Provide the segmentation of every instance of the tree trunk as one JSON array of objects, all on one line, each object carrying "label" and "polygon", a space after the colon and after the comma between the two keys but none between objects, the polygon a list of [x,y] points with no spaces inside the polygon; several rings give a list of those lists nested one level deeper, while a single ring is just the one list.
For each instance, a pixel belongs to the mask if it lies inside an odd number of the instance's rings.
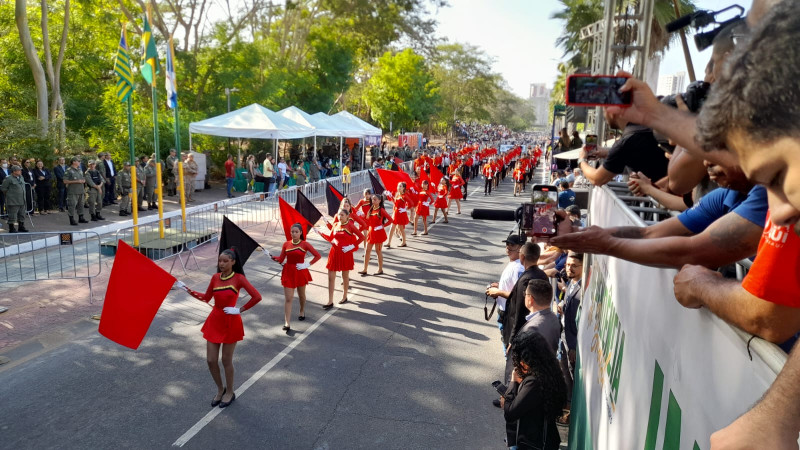
[{"label": "tree trunk", "polygon": [[15,0],[15,19],[19,33],[22,46],[28,63],[31,69],[35,85],[37,104],[37,117],[40,122],[40,132],[42,137],[46,137],[49,129],[49,119],[47,85],[45,73],[32,40],[27,18],[26,4],[26,0]]}]

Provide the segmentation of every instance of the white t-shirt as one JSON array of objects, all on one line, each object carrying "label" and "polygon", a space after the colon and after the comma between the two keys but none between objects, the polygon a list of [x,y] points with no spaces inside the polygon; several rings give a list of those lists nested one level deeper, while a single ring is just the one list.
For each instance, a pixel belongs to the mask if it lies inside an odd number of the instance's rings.
[{"label": "white t-shirt", "polygon": [[279,173],[282,177],[286,177],[288,167],[287,166],[284,162],[280,162],[277,166],[279,171]]},{"label": "white t-shirt", "polygon": [[[498,283],[498,290],[510,292],[513,288],[520,276],[524,272],[524,268],[518,258],[517,260],[509,262],[504,269]],[[498,307],[501,311],[505,311],[507,299],[501,296],[497,296],[497,303]]]}]

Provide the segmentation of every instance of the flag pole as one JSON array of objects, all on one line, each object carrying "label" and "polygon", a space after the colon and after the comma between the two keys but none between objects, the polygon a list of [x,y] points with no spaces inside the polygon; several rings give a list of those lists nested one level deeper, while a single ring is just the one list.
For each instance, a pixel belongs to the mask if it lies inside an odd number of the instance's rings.
[{"label": "flag pole", "polygon": [[131,204],[132,208],[133,232],[133,246],[138,249],[139,245],[138,213],[138,205],[136,173],[136,168],[134,142],[133,113],[132,110],[132,95],[129,95],[127,101],[128,124],[129,136],[129,146],[132,180]]}]

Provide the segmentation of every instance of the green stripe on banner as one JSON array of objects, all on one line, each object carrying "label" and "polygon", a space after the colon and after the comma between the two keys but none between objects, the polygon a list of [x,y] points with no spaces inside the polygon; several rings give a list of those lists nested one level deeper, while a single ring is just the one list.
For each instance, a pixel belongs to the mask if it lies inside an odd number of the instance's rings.
[{"label": "green stripe on banner", "polygon": [[665,433],[663,450],[678,450],[680,445],[681,423],[681,409],[671,390],[670,389]]},{"label": "green stripe on banner", "polygon": [[574,385],[571,406],[569,434],[568,437],[568,446],[569,450],[594,450],[591,432],[591,423],[587,410],[588,406],[585,391],[584,379],[581,366],[580,349],[580,345],[576,351],[576,365],[574,369]]},{"label": "green stripe on banner", "polygon": [[694,443],[693,450],[701,450],[699,446],[696,441]]},{"label": "green stripe on banner", "polygon": [[650,409],[645,442],[644,450],[655,450],[656,441],[658,432],[658,427],[660,420],[661,402],[663,389],[664,373],[656,360],[654,372]]}]

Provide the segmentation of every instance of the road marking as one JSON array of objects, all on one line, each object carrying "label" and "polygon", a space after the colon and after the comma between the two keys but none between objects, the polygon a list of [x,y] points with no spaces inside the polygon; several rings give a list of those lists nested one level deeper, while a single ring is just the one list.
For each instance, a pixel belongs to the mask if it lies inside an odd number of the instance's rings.
[{"label": "road marking", "polygon": [[[340,308],[335,306],[319,319],[303,334],[292,342],[284,349],[256,372],[235,391],[235,395],[239,397],[276,365],[305,339],[310,335],[323,323]],[[181,447],[184,445],[215,418],[225,410],[218,408],[214,408],[209,412],[174,442],[173,446]],[[349,297],[352,298],[357,294],[358,288],[349,291]]]}]

